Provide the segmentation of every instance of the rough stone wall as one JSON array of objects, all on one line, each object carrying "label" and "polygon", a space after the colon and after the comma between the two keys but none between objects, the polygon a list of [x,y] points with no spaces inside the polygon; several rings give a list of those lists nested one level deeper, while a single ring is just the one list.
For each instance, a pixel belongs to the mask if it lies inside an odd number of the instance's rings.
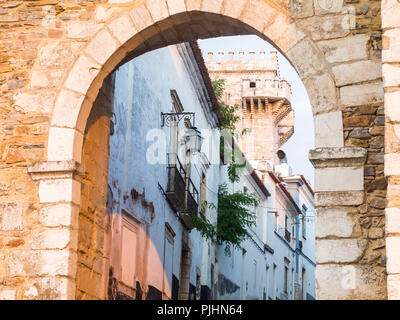
[{"label": "rough stone wall", "polygon": [[[317,41],[331,67],[331,75],[335,80],[342,116],[338,115],[334,112],[316,117],[316,131],[320,125],[330,127],[332,133],[338,129],[343,132],[343,142],[323,138],[322,144],[317,132],[316,147],[329,146],[340,147],[343,143],[344,149],[332,150],[332,154],[323,156],[317,162],[313,161],[316,168],[317,244],[317,298],[342,298],[353,299],[386,298],[386,265],[384,231],[385,227],[384,210],[385,206],[386,184],[383,172],[384,135],[384,116],[381,71],[381,38],[380,5],[379,1],[345,1],[345,5],[355,12],[354,25],[350,33],[340,28],[332,28],[330,32],[322,27],[318,30],[311,24],[317,17],[305,19],[299,23],[307,30],[316,31],[310,36]],[[342,159],[345,148],[363,148],[358,155],[354,153],[347,159]],[[334,227],[328,220],[336,221],[342,228]],[[322,14],[321,7],[314,8],[317,15]],[[335,117],[342,117],[343,121],[339,124]],[[322,21],[329,23],[329,17],[324,17]],[[316,154],[312,151],[311,158]],[[331,12],[336,12],[332,7]],[[363,177],[363,182],[358,177]]]},{"label": "rough stone wall", "polygon": [[110,117],[112,110],[113,92],[113,77],[109,76],[105,81],[94,104],[88,119],[84,137],[82,156],[82,164],[85,174],[82,180],[81,189],[81,201],[79,217],[78,252],[77,277],[76,282],[77,286],[76,299],[100,299],[104,298],[104,278],[105,236],[107,220],[106,206],[109,157]]},{"label": "rough stone wall", "polygon": [[[380,1],[354,0],[342,3],[319,0],[294,1],[240,0],[188,0],[104,1],[98,2],[49,0],[43,1],[0,1],[0,174],[1,180],[0,197],[0,262],[0,296],[15,298],[74,298],[76,290],[77,229],[76,210],[80,204],[79,164],[86,121],[103,80],[121,60],[165,45],[201,37],[254,33],[275,43],[289,58],[298,71],[308,91],[315,116],[316,150],[310,155],[316,165],[317,247],[317,298],[386,298],[384,262],[385,248],[378,245],[383,228],[382,216],[385,198],[382,176],[383,153],[380,134],[383,98],[380,57]],[[397,208],[398,179],[397,126],[396,111],[398,80],[390,78],[398,76],[398,26],[394,9],[399,1],[385,1],[382,6],[389,9],[385,15],[383,46],[386,110],[386,174],[389,178],[388,206],[387,219]],[[389,280],[393,285],[389,292],[398,292],[397,262],[388,255]],[[355,28],[342,27],[351,15],[342,14],[343,4],[355,9]],[[357,290],[342,286],[343,279],[354,271]],[[392,248],[397,247],[398,238],[389,236],[386,244]],[[317,221],[336,221],[330,229]],[[396,235],[399,229],[389,229],[389,235]],[[39,245],[34,245],[37,238],[42,239]],[[361,145],[362,150],[349,145]]]},{"label": "rough stone wall", "polygon": [[[356,28],[353,32],[361,37],[369,35],[366,43],[367,55],[365,60],[344,65],[333,68],[337,86],[344,86],[340,90],[344,106],[343,115],[344,143],[345,147],[361,147],[367,149],[366,160],[364,166],[364,182],[365,202],[358,207],[356,212],[353,208],[349,210],[349,215],[357,219],[360,229],[356,226],[353,230],[353,235],[360,233],[361,253],[358,258],[358,262],[362,276],[369,282],[375,282],[381,287],[376,291],[381,298],[386,298],[386,271],[385,230],[385,216],[384,212],[387,183],[384,174],[383,166],[384,162],[384,127],[385,123],[383,102],[381,89],[382,85],[381,74],[381,34],[380,5],[379,1],[361,1],[357,2],[345,1],[355,7],[356,13]],[[358,84],[347,86],[350,82],[355,82],[354,78],[350,81],[349,76],[355,73],[360,73]],[[366,265],[370,270],[366,271]]]}]

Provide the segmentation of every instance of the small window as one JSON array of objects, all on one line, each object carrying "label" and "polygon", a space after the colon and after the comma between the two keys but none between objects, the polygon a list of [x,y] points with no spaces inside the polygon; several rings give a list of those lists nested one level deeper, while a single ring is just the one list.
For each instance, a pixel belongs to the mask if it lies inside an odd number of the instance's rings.
[{"label": "small window", "polygon": [[250,88],[256,88],[256,82],[250,82]]},{"label": "small window", "polygon": [[305,240],[306,238],[306,232],[307,232],[306,228],[307,218],[306,220],[307,212],[308,208],[304,205],[302,207],[302,236]]},{"label": "small window", "polygon": [[254,271],[253,280],[254,288],[256,288],[257,282],[257,261],[255,260],[253,260],[254,266]]},{"label": "small window", "polygon": [[286,265],[284,268],[284,293],[286,293],[287,295],[288,291],[288,268]]},{"label": "small window", "polygon": [[288,294],[289,284],[289,267],[290,261],[286,258],[284,258],[284,288],[283,288],[286,295]]}]

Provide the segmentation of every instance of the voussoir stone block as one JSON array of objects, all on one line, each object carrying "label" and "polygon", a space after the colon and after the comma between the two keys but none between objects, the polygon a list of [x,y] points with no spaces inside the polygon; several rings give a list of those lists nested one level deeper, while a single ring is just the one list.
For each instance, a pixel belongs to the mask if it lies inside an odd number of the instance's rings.
[{"label": "voussoir stone block", "polygon": [[[247,24],[248,24],[257,30],[261,32],[268,26],[272,23],[274,19],[277,14],[277,12],[270,7],[262,0],[252,0],[249,6],[246,7],[241,15],[240,20]],[[270,35],[271,38],[275,38],[274,35]]]},{"label": "voussoir stone block", "polygon": [[338,191],[334,192],[316,192],[315,197],[315,206],[327,207],[336,206],[339,204],[342,206],[357,206],[363,204],[365,200],[365,196],[364,191]]},{"label": "voussoir stone block", "polygon": [[316,259],[317,263],[348,263],[355,262],[360,259],[364,252],[366,248],[368,242],[367,240],[353,239],[320,239],[316,241]]},{"label": "voussoir stone block", "polygon": [[16,288],[12,287],[2,286],[0,284],[0,300],[15,300],[16,298]]},{"label": "voussoir stone block", "polygon": [[227,1],[219,0],[203,0],[202,5],[202,11],[210,12],[215,13],[220,13],[224,2],[226,2]]},{"label": "voussoir stone block", "polygon": [[3,231],[22,230],[23,228],[22,216],[23,216],[23,201],[9,201],[7,202],[0,202],[0,230]]},{"label": "voussoir stone block", "polygon": [[[38,233],[33,234],[31,238],[31,249],[35,250],[46,249],[62,249],[67,247],[71,243],[72,238],[76,235],[76,231],[71,230],[67,229],[48,229],[42,231]],[[76,249],[76,245],[75,247],[71,249]],[[72,241],[73,242],[75,245],[75,241]]]},{"label": "voussoir stone block", "polygon": [[380,62],[373,61],[369,60],[360,61],[334,66],[332,67],[332,71],[334,75],[337,86],[341,86],[364,81],[374,80],[378,79],[382,77],[382,67]]},{"label": "voussoir stone block", "polygon": [[316,272],[317,299],[327,300],[346,299],[374,299],[385,296],[386,283],[386,279],[385,275],[373,271],[369,266],[352,265],[326,264],[322,265],[317,263]]},{"label": "voussoir stone block", "polygon": [[79,205],[80,193],[80,185],[78,181],[71,179],[58,179],[54,180],[41,180],[39,187],[39,197],[41,203],[54,203],[63,201],[66,202],[73,202]]},{"label": "voussoir stone block", "polygon": [[[317,48],[312,41],[308,38],[304,38],[288,51],[288,56],[295,66],[298,72],[301,76],[303,80],[324,70],[325,66],[323,57],[321,57],[319,52]],[[306,55],[309,59],[303,59]]]},{"label": "voussoir stone block", "polygon": [[59,226],[68,227],[73,227],[78,228],[78,218],[79,210],[77,206],[72,204],[66,203],[59,203],[61,204],[52,205],[41,208],[39,212],[39,221],[43,226],[52,227],[61,227]]},{"label": "voussoir stone block", "polygon": [[366,34],[360,34],[362,35],[357,35],[340,39],[338,39],[323,41],[318,42],[318,46],[322,49],[328,62],[332,63],[349,61],[354,60],[368,59],[367,50],[367,43],[370,37]]},{"label": "voussoir stone block", "polygon": [[336,87],[335,83],[331,77],[328,73],[322,73],[324,74],[313,75],[309,77],[303,81],[310,99],[312,110],[314,115],[333,111],[337,110],[337,104]]},{"label": "voussoir stone block", "polygon": [[384,168],[385,176],[387,176],[400,175],[400,154],[398,153],[388,153],[390,154],[385,154],[384,159]]},{"label": "voussoir stone block", "polygon": [[167,0],[167,3],[170,15],[172,15],[186,11],[185,1],[183,0]]},{"label": "voussoir stone block", "polygon": [[126,4],[131,3],[135,0],[108,0],[108,3],[113,4]]},{"label": "voussoir stone block", "polygon": [[384,95],[383,87],[381,81],[376,83],[372,83],[353,85],[347,86],[340,88],[340,93],[341,101],[344,106],[354,106],[367,104],[372,103],[382,102]]},{"label": "voussoir stone block", "polygon": [[111,56],[116,50],[118,45],[117,41],[115,40],[107,30],[103,29],[92,39],[86,48],[85,52],[90,56],[96,60],[102,66]]},{"label": "voussoir stone block", "polygon": [[80,110],[85,96],[76,92],[66,90],[62,90],[60,93],[56,101],[51,124],[55,126],[75,128]]},{"label": "voussoir stone block", "polygon": [[399,86],[400,84],[400,66],[391,65],[387,64],[383,64],[382,69],[383,73],[384,85],[386,87],[395,86]]},{"label": "voussoir stone block", "polygon": [[293,18],[303,18],[312,16],[314,14],[313,1],[307,0],[294,0],[289,2],[289,9],[291,14]]},{"label": "voussoir stone block", "polygon": [[124,15],[114,20],[108,25],[108,28],[112,33],[122,44],[124,43],[134,36],[137,32],[133,25],[131,20],[127,14]]},{"label": "voussoir stone block", "polygon": [[322,191],[356,191],[364,189],[364,169],[361,167],[339,167],[335,168],[319,168],[315,169],[315,191],[319,192]]},{"label": "voussoir stone block", "polygon": [[154,21],[159,21],[167,18],[169,15],[167,4],[165,1],[153,0],[147,0],[146,4]]},{"label": "voussoir stone block", "polygon": [[400,274],[400,238],[399,236],[394,236],[392,237],[387,237],[386,240],[387,262],[387,270],[388,274]]},{"label": "voussoir stone block", "polygon": [[313,40],[320,40],[344,37],[350,33],[348,26],[344,22],[346,18],[343,14],[341,19],[339,16],[333,15],[327,15],[322,18],[318,16],[314,16],[306,19],[299,20],[299,25],[307,32],[308,32]]},{"label": "voussoir stone block", "polygon": [[385,31],[383,35],[383,40],[382,61],[385,62],[399,62],[400,60],[400,41],[397,40],[400,38],[400,28],[395,28],[397,29],[390,29]]},{"label": "voussoir stone block", "polygon": [[382,9],[382,27],[385,28],[391,28],[400,27],[400,5],[399,1],[395,0],[382,0],[381,11]]},{"label": "voussoir stone block", "polygon": [[400,274],[398,275],[388,275],[387,278],[387,283],[388,299],[391,300],[400,300]]},{"label": "voussoir stone block", "polygon": [[81,93],[85,95],[87,92],[94,79],[98,74],[101,68],[101,66],[88,58],[87,56],[81,55],[72,68],[66,81],[65,86],[70,89]]},{"label": "voussoir stone block", "polygon": [[144,4],[143,4],[136,7],[130,11],[130,15],[137,31],[141,31],[146,28],[153,24],[154,22],[150,14],[150,13]]},{"label": "voussoir stone block", "polygon": [[322,238],[331,236],[340,237],[350,237],[353,233],[353,229],[355,225],[355,221],[345,209],[333,208],[328,208],[320,209],[316,208],[316,238]]},{"label": "voussoir stone block", "polygon": [[342,111],[337,111],[318,115],[314,116],[315,132],[315,144],[316,148],[323,147],[344,147],[343,134]]},{"label": "voussoir stone block", "polygon": [[77,132],[73,129],[65,128],[51,127],[49,131],[48,154],[48,161],[57,161],[70,160],[74,159],[74,137]]},{"label": "voussoir stone block", "polygon": [[76,254],[70,250],[40,250],[36,251],[24,250],[13,250],[8,256],[6,260],[7,276],[10,277],[39,276],[52,276],[56,275],[67,276],[74,276],[76,271]]},{"label": "voussoir stone block", "polygon": [[385,115],[389,120],[394,121],[399,121],[400,123],[400,91],[396,91],[398,92],[386,92],[384,97],[385,103]]},{"label": "voussoir stone block", "polygon": [[[241,14],[245,6],[248,2],[248,0],[238,0],[236,1],[226,1],[224,6],[222,9],[222,14],[233,18],[238,18]],[[190,3],[196,3],[201,0],[186,0]],[[196,7],[193,4],[192,7]],[[189,4],[188,5],[188,10],[189,8]]]},{"label": "voussoir stone block", "polygon": [[385,222],[386,233],[399,233],[400,235],[400,208],[394,208],[386,208],[385,210],[386,224]]}]

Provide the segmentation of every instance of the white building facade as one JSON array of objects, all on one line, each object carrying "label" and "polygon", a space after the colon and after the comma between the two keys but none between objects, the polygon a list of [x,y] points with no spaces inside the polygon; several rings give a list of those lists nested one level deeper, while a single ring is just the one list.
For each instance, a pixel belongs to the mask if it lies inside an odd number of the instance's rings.
[{"label": "white building facade", "polygon": [[[247,170],[237,183],[230,183],[227,172],[228,166],[221,162],[219,122],[222,118],[201,53],[196,44],[186,43],[157,50],[143,55],[119,67],[112,75],[110,88],[112,92],[108,174],[107,207],[108,225],[105,237],[104,267],[104,297],[108,299],[189,299],[312,299],[315,295],[314,275],[315,271],[313,218],[308,219],[314,212],[312,190],[304,178],[297,180],[297,176],[285,178],[279,177],[275,169],[252,168],[249,161]],[[191,214],[197,214],[213,224],[217,224],[218,186],[226,184],[230,192],[244,192],[256,195],[260,203],[254,209],[257,223],[250,231],[251,237],[243,242],[240,249],[233,249],[230,256],[225,253],[225,245],[220,246],[201,236],[191,222]],[[215,209],[209,208],[203,217],[201,207],[204,202],[215,204]],[[196,135],[202,135],[201,149],[196,143]]]}]

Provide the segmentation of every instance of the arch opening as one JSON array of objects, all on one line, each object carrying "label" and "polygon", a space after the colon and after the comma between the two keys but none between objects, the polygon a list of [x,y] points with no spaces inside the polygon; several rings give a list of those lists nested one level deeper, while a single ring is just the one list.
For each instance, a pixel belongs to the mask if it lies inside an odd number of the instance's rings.
[{"label": "arch opening", "polygon": [[[146,6],[139,6],[130,11],[110,20],[104,28],[99,31],[82,51],[67,75],[58,96],[51,122],[48,145],[48,161],[75,161],[82,164],[82,149],[87,121],[99,91],[108,75],[118,67],[131,60],[149,51],[171,44],[198,39],[227,35],[254,34],[271,43],[287,57],[295,67],[308,90],[315,117],[316,150],[311,153],[311,160],[318,170],[317,201],[322,213],[329,212],[331,207],[336,207],[339,201],[343,200],[339,210],[344,210],[342,206],[357,208],[365,202],[363,167],[367,156],[365,150],[345,146],[341,103],[338,98],[339,92],[331,72],[326,72],[330,67],[319,47],[301,30],[293,23],[289,24],[289,17],[275,7],[259,0],[256,6],[251,9],[242,8],[240,13],[232,14],[230,10],[221,7],[220,13],[215,14],[200,10],[193,11],[184,9],[174,14],[167,13],[157,18],[152,9]],[[322,287],[320,297],[334,297],[341,294],[336,292],[330,295],[323,277],[331,273],[337,274],[341,272],[340,259],[330,256],[321,262],[320,270]],[[354,175],[355,183],[345,186],[345,180],[330,184],[332,175],[328,169],[340,167],[339,176]],[[366,270],[355,267],[352,271],[356,280],[363,282]],[[383,296],[379,285],[376,289],[371,289],[365,296]],[[325,245],[339,247],[339,242],[335,243],[328,236],[322,236]],[[358,230],[352,230],[346,237],[351,246]],[[347,218],[347,208],[343,218],[349,226],[354,223],[352,218]],[[348,298],[354,295],[351,288],[343,295]],[[381,267],[378,271],[379,282],[383,280]],[[66,110],[65,105],[69,105],[72,109]],[[335,281],[341,283],[340,275]],[[363,296],[361,291],[356,294]]]}]

